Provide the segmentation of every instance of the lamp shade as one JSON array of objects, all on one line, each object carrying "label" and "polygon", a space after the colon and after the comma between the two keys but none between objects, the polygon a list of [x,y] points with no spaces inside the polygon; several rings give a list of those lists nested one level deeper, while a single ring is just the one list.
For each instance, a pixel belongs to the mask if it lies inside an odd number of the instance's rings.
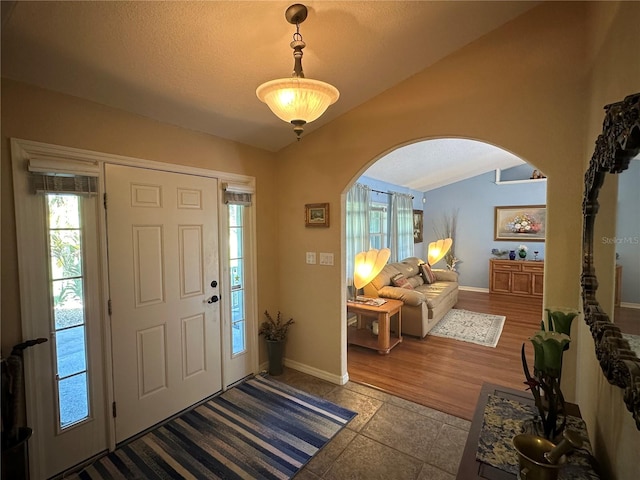
[{"label": "lamp shade", "polygon": [[379,250],[375,249],[371,249],[366,252],[361,252],[356,255],[354,263],[354,287],[358,289],[362,288],[373,280],[380,272],[384,267],[390,257],[391,251],[387,247]]},{"label": "lamp shade", "polygon": [[302,121],[306,123],[312,122],[321,116],[331,104],[335,103],[339,97],[339,91],[331,85],[321,81],[297,77],[291,77],[269,81],[259,86],[256,91],[256,95],[262,102],[266,103],[273,113],[285,122]]},{"label": "lamp shade", "polygon": [[443,258],[449,250],[453,242],[451,238],[444,239],[440,239],[434,242],[431,242],[428,246],[428,261],[429,265],[433,265]]}]

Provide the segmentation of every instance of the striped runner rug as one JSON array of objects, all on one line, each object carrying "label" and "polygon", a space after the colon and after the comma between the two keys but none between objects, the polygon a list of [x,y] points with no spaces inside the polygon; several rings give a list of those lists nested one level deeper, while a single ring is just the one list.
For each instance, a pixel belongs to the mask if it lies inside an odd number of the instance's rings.
[{"label": "striped runner rug", "polygon": [[356,413],[267,377],[256,376],[99,459],[74,477],[80,479],[287,479],[292,477],[357,414]]}]

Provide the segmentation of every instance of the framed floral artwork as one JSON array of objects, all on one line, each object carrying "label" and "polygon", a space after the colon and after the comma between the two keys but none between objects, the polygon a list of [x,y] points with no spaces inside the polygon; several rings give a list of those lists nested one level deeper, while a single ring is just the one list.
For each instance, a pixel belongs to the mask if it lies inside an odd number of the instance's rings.
[{"label": "framed floral artwork", "polygon": [[541,242],[545,241],[546,209],[546,205],[529,205],[525,206],[496,206],[494,217],[494,240],[499,241],[537,241]]},{"label": "framed floral artwork", "polygon": [[329,203],[318,203],[314,204],[305,204],[305,227],[329,227]]}]

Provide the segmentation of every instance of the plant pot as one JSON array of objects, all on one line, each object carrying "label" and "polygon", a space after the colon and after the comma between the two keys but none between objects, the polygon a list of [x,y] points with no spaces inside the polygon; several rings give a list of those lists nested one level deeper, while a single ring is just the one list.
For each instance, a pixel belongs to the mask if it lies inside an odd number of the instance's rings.
[{"label": "plant pot", "polygon": [[268,369],[268,373],[273,376],[281,375],[283,372],[283,367],[284,341],[278,340],[266,340],[267,345],[268,361],[269,365]]}]

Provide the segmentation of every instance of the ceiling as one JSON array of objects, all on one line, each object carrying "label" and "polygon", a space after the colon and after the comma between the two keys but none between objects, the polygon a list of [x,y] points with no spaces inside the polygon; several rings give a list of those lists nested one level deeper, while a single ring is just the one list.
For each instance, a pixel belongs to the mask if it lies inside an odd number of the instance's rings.
[{"label": "ceiling", "polygon": [[[265,81],[292,75],[293,59],[289,43],[296,28],[284,19],[284,11],[293,2],[289,1],[175,1],[63,2],[2,1],[2,76],[78,97],[168,123],[272,151],[279,150],[296,141],[291,127],[277,118],[255,96],[255,88]],[[315,1],[306,2],[310,14],[299,29],[306,43],[303,65],[306,76],[333,84],[340,90],[340,98],[320,119],[304,127],[307,134],[532,8],[540,2],[508,1]]]}]

